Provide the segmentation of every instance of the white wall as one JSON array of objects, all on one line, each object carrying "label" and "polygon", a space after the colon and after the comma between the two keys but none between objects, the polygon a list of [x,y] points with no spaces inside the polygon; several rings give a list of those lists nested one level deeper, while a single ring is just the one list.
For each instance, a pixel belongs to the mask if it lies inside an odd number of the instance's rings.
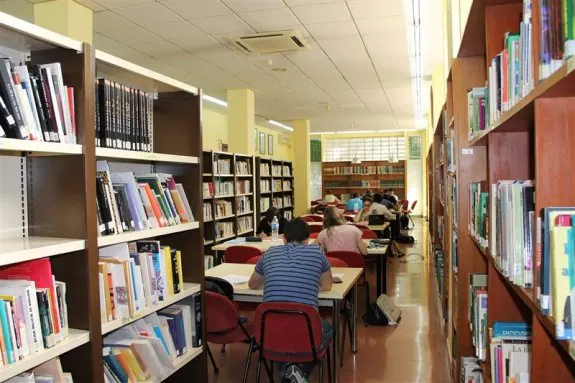
[{"label": "white wall", "polygon": [[422,215],[423,189],[422,180],[423,182],[423,162],[420,158],[420,160],[406,160],[407,174],[407,188],[406,195],[409,202],[410,208],[413,201],[417,200],[418,202],[416,207],[413,213],[415,215]]},{"label": "white wall", "polygon": [[311,162],[311,199],[314,200],[323,198],[322,193],[322,162]]}]

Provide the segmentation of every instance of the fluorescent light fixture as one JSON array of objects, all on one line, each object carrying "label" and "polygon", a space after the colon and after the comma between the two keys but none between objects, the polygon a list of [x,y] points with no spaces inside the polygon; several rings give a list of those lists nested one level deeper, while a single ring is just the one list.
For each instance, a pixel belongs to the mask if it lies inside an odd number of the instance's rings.
[{"label": "fluorescent light fixture", "polygon": [[336,132],[311,132],[310,135],[331,135],[336,134]]},{"label": "fluorescent light fixture", "polygon": [[294,129],[293,128],[278,122],[274,120],[268,120],[269,123],[275,126],[282,128],[291,132],[293,132]]},{"label": "fluorescent light fixture", "polygon": [[214,97],[210,96],[206,94],[203,94],[202,98],[207,101],[224,107],[228,107],[228,103],[227,102]]}]

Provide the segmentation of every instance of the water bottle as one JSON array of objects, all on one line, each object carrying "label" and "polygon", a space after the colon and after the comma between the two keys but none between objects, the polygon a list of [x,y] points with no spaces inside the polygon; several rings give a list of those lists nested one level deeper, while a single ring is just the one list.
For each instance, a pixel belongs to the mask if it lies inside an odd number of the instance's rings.
[{"label": "water bottle", "polygon": [[356,201],[354,204],[354,211],[356,214],[359,210],[359,203]]},{"label": "water bottle", "polygon": [[272,234],[272,239],[275,240],[279,239],[279,221],[276,215],[274,217],[271,224]]}]

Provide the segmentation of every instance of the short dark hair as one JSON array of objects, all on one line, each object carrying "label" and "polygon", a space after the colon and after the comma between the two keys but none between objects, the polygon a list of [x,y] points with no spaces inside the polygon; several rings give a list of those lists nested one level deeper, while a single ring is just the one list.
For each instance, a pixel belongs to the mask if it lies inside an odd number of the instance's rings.
[{"label": "short dark hair", "polygon": [[326,191],[326,194],[329,194],[327,195],[332,194],[330,190],[328,188]]},{"label": "short dark hair", "polygon": [[368,195],[365,195],[363,198],[363,202],[365,203],[366,201],[371,202],[373,202],[373,198]]},{"label": "short dark hair", "polygon": [[353,193],[353,198],[358,198],[359,196],[360,195],[356,192]]},{"label": "short dark hair", "polygon": [[376,203],[380,203],[383,199],[383,196],[379,193],[375,193],[373,197],[373,201]]},{"label": "short dark hair", "polygon": [[293,242],[302,242],[306,240],[310,237],[310,230],[308,224],[299,217],[286,222],[284,230],[284,235],[288,243]]}]

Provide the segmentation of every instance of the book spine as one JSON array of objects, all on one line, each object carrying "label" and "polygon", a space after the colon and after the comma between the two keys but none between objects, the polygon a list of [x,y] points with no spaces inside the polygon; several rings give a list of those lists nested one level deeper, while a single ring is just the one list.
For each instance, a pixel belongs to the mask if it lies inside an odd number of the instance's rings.
[{"label": "book spine", "polygon": [[0,79],[2,83],[0,89],[3,90],[2,94],[8,108],[15,120],[16,125],[16,129],[10,131],[9,129],[6,133],[9,137],[21,139],[28,139],[28,132],[27,132],[17,98],[12,77],[11,63],[10,63],[9,59],[1,59],[0,66]]},{"label": "book spine", "polygon": [[58,131],[56,117],[53,106],[52,101],[52,96],[49,88],[48,81],[45,76],[46,72],[39,67],[34,68],[36,71],[38,90],[40,98],[40,102],[44,111],[46,124],[50,137],[51,141],[56,142],[61,142],[60,136]]},{"label": "book spine", "polygon": [[196,348],[203,346],[203,326],[202,328],[203,318],[201,298],[200,293],[197,293],[192,296],[192,306],[194,322],[193,326],[194,326],[193,334],[194,334],[192,347]]}]

